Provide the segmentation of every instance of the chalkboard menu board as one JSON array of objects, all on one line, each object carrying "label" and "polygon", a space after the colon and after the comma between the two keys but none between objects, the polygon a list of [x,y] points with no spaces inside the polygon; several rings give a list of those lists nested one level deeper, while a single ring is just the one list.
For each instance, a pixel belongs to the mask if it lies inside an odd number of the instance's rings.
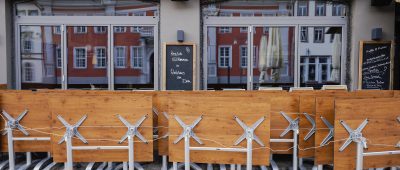
[{"label": "chalkboard menu board", "polygon": [[392,89],[392,66],[393,60],[392,45],[392,41],[361,41],[360,44],[360,65],[359,63],[360,68],[359,73],[360,73],[359,88],[362,89],[376,89],[387,90]]},{"label": "chalkboard menu board", "polygon": [[195,80],[194,74],[195,72],[196,50],[194,44],[182,43],[170,43],[164,45],[163,63],[165,70],[164,78],[164,90],[194,90]]}]

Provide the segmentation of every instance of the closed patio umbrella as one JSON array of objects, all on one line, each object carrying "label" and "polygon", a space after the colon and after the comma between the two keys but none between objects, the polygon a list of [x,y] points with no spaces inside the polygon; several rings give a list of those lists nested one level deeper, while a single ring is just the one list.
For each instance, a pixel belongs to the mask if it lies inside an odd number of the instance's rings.
[{"label": "closed patio umbrella", "polygon": [[275,82],[279,80],[280,78],[280,72],[282,65],[283,60],[282,53],[281,35],[280,30],[279,28],[270,28],[270,35],[267,48],[267,68],[271,68],[271,79],[275,81]]},{"label": "closed patio umbrella", "polygon": [[267,69],[266,60],[267,62],[267,39],[266,35],[263,35],[261,38],[260,42],[259,53],[259,67],[258,67],[260,72],[259,81],[259,83],[263,83],[265,81],[265,77]]},{"label": "closed patio umbrella", "polygon": [[335,34],[334,36],[332,54],[332,70],[330,80],[333,82],[339,82],[340,66],[341,47],[341,45],[340,34]]}]

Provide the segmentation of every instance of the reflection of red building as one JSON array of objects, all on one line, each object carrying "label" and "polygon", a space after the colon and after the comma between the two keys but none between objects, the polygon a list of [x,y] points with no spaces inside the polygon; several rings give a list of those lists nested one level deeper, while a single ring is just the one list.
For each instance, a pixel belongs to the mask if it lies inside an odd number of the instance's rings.
[{"label": "reflection of red building", "polygon": [[[108,27],[104,27],[99,30],[100,25],[66,25],[66,43],[67,73],[68,87],[73,88],[90,88],[89,84],[93,84],[97,87],[107,87],[109,77],[108,72],[109,50],[109,36]],[[110,59],[115,62],[116,47],[123,47],[124,51],[119,53],[119,61],[123,57],[124,67],[114,67],[114,80],[116,88],[123,86],[127,88],[131,85],[137,85],[145,87],[152,87],[153,82],[154,44],[154,27],[143,27],[139,25],[120,27],[116,25],[111,28],[114,42],[111,42],[111,47],[114,51],[114,59]],[[27,49],[29,44],[35,48],[39,46],[35,43],[41,44],[41,51],[35,50],[35,55],[38,55],[35,63],[27,65],[30,68],[22,66],[23,76],[27,75],[27,81],[23,81],[22,88],[52,88],[56,87],[60,88],[62,77],[61,41],[62,33],[59,26],[28,26],[20,33],[24,35],[31,35],[31,37],[25,37],[20,41],[27,42]],[[33,3],[23,3],[17,5],[18,15],[31,15],[78,16],[158,16],[158,4],[139,1],[114,1],[114,0],[103,2],[85,0],[79,1],[55,1],[37,0]],[[26,62],[31,59],[26,57],[22,59]],[[32,35],[41,37],[34,39]],[[77,67],[77,58],[80,59]],[[24,30],[30,31],[24,34]],[[33,32],[30,30],[38,30]]]}]

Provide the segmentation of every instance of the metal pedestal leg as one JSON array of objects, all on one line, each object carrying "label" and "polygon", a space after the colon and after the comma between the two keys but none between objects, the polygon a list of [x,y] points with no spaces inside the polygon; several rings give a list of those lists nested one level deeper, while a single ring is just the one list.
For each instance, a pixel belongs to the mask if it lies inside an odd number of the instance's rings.
[{"label": "metal pedestal leg", "polygon": [[8,146],[9,163],[9,169],[15,169],[15,154],[13,148],[14,150],[13,145],[13,138],[12,129],[10,127],[6,128],[7,130]]},{"label": "metal pedestal leg", "polygon": [[167,170],[168,168],[167,157],[168,156],[164,155],[162,157],[162,168],[160,169],[164,170]]}]

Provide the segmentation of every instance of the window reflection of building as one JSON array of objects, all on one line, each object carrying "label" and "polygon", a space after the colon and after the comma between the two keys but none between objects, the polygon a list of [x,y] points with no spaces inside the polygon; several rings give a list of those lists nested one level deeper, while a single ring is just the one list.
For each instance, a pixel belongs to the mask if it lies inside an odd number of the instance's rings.
[{"label": "window reflection of building", "polygon": [[297,16],[308,16],[308,1],[298,1]]},{"label": "window reflection of building", "polygon": [[34,69],[31,63],[27,62],[24,65],[24,81],[27,82],[33,82],[34,80]]},{"label": "window reflection of building", "polygon": [[[89,84],[93,84],[97,87],[106,88],[108,83],[107,65],[109,48],[107,48],[108,34],[108,26],[67,25],[66,52],[67,63],[65,63],[68,79],[68,87],[73,88],[90,88]],[[144,26],[120,26],[111,28],[112,33],[118,33],[118,35],[114,35],[115,47],[119,47],[123,49],[114,50],[114,55],[118,55],[118,57],[114,56],[115,74],[115,83],[119,83],[121,79],[124,84],[131,84],[131,88],[135,88],[137,84],[146,84],[146,88],[153,88],[154,58],[153,54],[154,50],[154,27]],[[32,64],[35,68],[35,82],[23,83],[22,88],[31,88],[42,87],[49,88],[60,87],[61,79],[61,72],[63,65],[62,58],[61,39],[62,31],[60,26],[26,26],[25,29],[21,29],[21,53],[22,62],[33,60]],[[132,16],[158,16],[158,4],[140,1],[138,0],[124,1],[110,0],[105,2],[86,0],[75,1],[59,0],[48,1],[46,0],[35,0],[32,2],[17,3],[16,15],[23,16],[33,16],[37,15],[44,16]],[[33,35],[39,35],[34,41],[27,38],[23,38],[23,35],[27,35],[34,28]],[[23,82],[24,80],[23,69],[21,75]],[[130,49],[131,46],[139,47]],[[25,66],[21,63],[22,68]]]},{"label": "window reflection of building", "polygon": [[[280,31],[282,64],[279,67],[279,81],[271,81],[271,75],[267,75],[265,82],[260,85],[275,86],[292,86],[296,84],[293,76],[297,75],[301,87],[308,83],[327,84],[339,84],[340,80],[333,81],[331,76],[332,72],[334,35],[328,32],[330,27],[314,25],[315,26],[303,25],[301,23],[297,30],[293,27],[277,27]],[[232,23],[224,22],[226,24],[219,26],[211,26],[207,27],[207,58],[208,62],[207,67],[207,87],[216,89],[225,88],[246,88],[248,81],[248,55],[249,51],[247,48],[248,44],[247,40],[248,26],[227,27],[226,23],[235,25],[242,22],[235,23],[233,20]],[[313,17],[318,16],[318,18],[327,17],[333,17],[329,20],[334,20],[333,16],[346,16],[346,5],[335,3],[329,3],[317,0],[313,1],[304,0],[294,1],[257,1],[233,0],[214,4],[210,4],[203,7],[203,15],[208,16],[220,17],[221,20],[226,19],[222,17],[235,17],[240,21],[245,21],[249,16],[253,19],[263,16],[273,17],[278,16],[292,16]],[[269,31],[271,26],[267,24],[263,27],[256,26],[253,32],[253,41],[250,45],[259,49],[254,49],[253,62],[254,66],[252,71],[254,87],[257,87],[259,79],[261,73],[258,67],[260,54],[260,40],[263,34],[268,38],[271,34]],[[229,46],[229,65],[225,59],[228,55],[223,51]],[[295,70],[294,66],[298,59],[302,69]],[[295,32],[298,32],[298,39],[295,43]],[[214,18],[206,17],[214,22]],[[336,17],[339,21],[344,17]],[[305,66],[308,68],[306,73],[304,70]],[[271,74],[269,68],[266,74]],[[340,61],[340,51],[334,53],[339,54]],[[306,75],[308,80],[303,80]],[[315,63],[304,63],[310,61]],[[297,45],[298,50],[294,50]],[[259,23],[249,24],[256,25]]]}]

